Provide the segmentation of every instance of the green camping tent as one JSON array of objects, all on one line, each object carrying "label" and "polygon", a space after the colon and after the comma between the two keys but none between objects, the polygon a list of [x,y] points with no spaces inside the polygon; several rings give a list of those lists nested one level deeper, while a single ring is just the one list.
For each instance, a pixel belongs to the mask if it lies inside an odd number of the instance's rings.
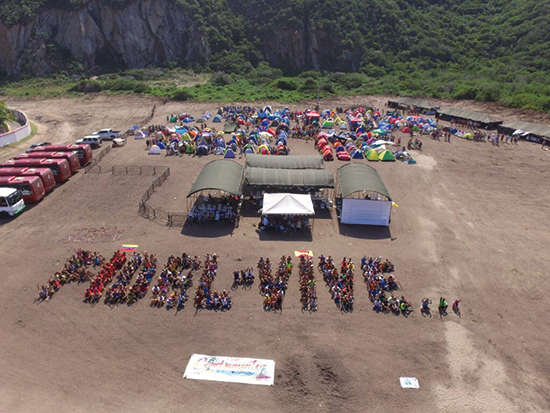
[{"label": "green camping tent", "polygon": [[365,155],[368,160],[371,161],[380,161],[378,153],[373,149],[368,149],[370,150],[367,150]]},{"label": "green camping tent", "polygon": [[385,150],[379,154],[379,159],[382,161],[395,161],[396,159],[392,152]]}]

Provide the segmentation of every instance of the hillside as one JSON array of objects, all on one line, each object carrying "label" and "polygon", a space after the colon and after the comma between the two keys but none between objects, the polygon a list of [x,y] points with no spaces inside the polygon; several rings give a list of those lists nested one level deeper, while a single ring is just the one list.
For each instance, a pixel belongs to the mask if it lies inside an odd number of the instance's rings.
[{"label": "hillside", "polygon": [[94,74],[154,66],[183,67],[197,72],[216,71],[248,77],[262,61],[290,77],[309,70],[332,72],[358,72],[364,81],[387,85],[382,92],[422,94],[432,96],[498,101],[513,106],[550,110],[550,92],[548,68],[550,63],[550,2],[529,0],[510,1],[450,0],[294,0],[269,1],[265,0],[62,0],[4,0],[0,4],[0,68],[10,76],[43,75],[61,70],[71,73]]}]

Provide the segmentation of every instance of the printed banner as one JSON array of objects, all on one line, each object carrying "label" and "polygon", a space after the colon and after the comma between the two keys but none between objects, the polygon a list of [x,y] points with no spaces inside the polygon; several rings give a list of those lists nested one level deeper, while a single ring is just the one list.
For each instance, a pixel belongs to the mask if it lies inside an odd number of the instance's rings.
[{"label": "printed banner", "polygon": [[295,257],[306,256],[313,257],[313,252],[310,250],[296,250],[298,251],[294,251],[295,255]]},{"label": "printed banner", "polygon": [[274,382],[275,363],[273,360],[246,358],[222,357],[197,354],[193,354],[190,359],[183,377],[189,379],[206,380],[228,382],[271,386]]},{"label": "printed banner", "polygon": [[402,388],[406,388],[419,389],[419,383],[417,379],[416,378],[408,377],[400,377],[400,383]]},{"label": "printed banner", "polygon": [[131,252],[131,251],[135,251],[138,249],[139,245],[131,244],[124,244],[120,250],[120,251]]}]

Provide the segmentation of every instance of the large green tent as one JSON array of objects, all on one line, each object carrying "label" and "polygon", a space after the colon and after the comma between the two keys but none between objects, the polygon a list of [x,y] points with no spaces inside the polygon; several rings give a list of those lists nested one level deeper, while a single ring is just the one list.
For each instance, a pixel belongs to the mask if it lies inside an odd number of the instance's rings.
[{"label": "large green tent", "polygon": [[235,195],[240,195],[242,192],[243,172],[243,168],[238,162],[224,159],[211,161],[204,166],[188,194],[187,198],[198,192],[205,190],[220,190]]}]

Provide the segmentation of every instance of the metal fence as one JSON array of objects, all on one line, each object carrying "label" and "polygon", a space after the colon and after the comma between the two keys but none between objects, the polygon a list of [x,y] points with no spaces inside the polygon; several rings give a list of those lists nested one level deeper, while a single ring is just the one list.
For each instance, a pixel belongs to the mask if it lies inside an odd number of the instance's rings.
[{"label": "metal fence", "polygon": [[187,214],[180,212],[176,212],[168,211],[162,208],[157,208],[150,205],[148,201],[152,195],[165,181],[170,175],[170,168],[166,168],[152,183],[143,195],[139,207],[138,214],[144,218],[166,224],[168,226],[183,226],[187,218]]},{"label": "metal fence", "polygon": [[86,165],[84,169],[84,173],[87,173],[91,171],[94,167],[98,165],[101,160],[110,152],[112,148],[111,145],[109,145],[102,149],[99,153],[95,155],[91,162],[87,165]]}]

